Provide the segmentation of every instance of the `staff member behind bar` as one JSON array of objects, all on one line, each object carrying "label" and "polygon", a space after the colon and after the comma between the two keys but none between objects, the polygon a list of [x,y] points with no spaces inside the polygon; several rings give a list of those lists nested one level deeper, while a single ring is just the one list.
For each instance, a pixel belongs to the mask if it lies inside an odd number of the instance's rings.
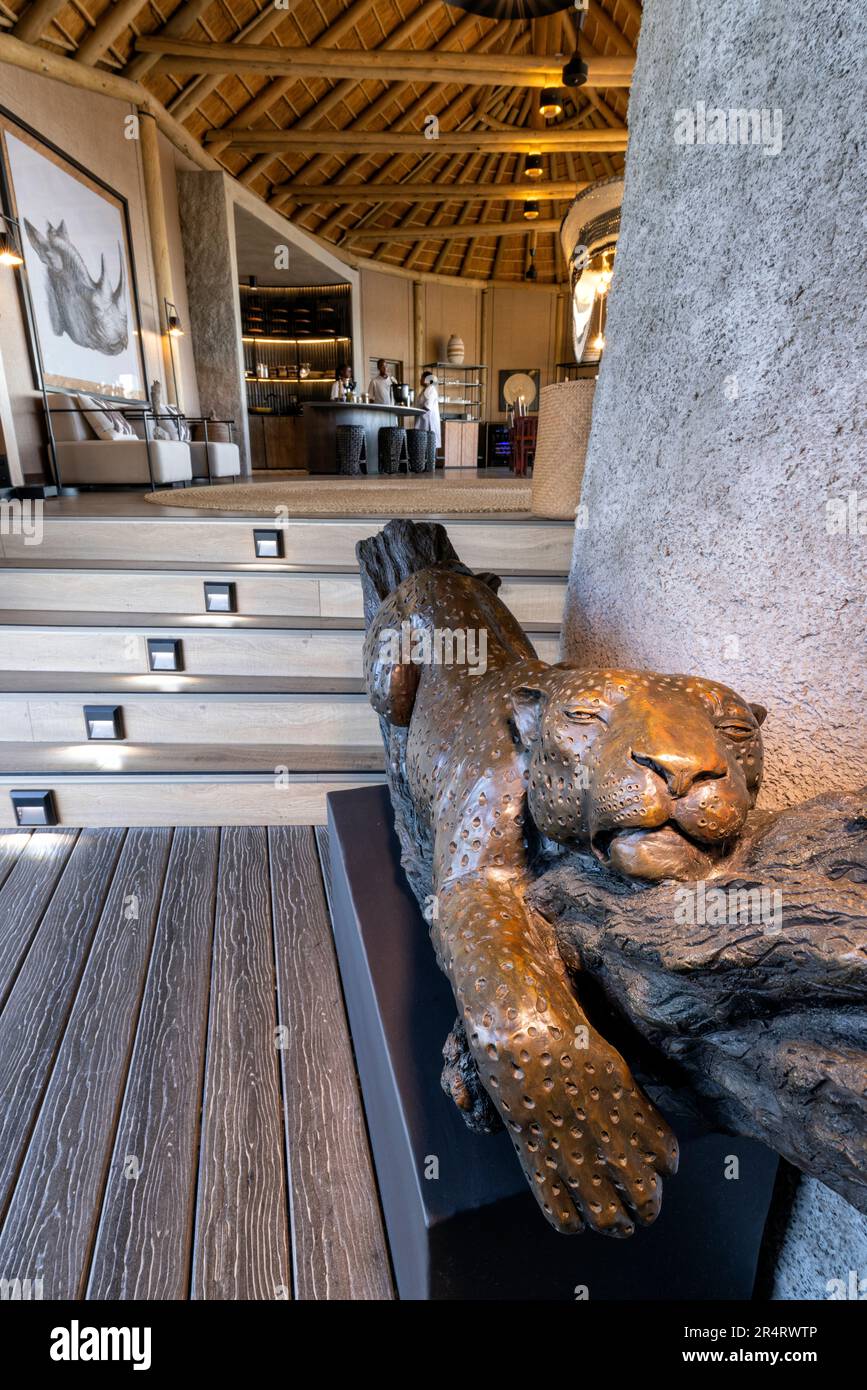
[{"label": "staff member behind bar", "polygon": [[377,374],[371,378],[368,388],[368,395],[372,403],[383,405],[393,405],[392,386],[396,384],[396,380],[387,371],[385,359],[377,359]]},{"label": "staff member behind bar", "polygon": [[352,374],[351,366],[345,365],[338,368],[335,373],[335,380],[331,387],[330,400],[343,400],[348,392],[353,389]]}]

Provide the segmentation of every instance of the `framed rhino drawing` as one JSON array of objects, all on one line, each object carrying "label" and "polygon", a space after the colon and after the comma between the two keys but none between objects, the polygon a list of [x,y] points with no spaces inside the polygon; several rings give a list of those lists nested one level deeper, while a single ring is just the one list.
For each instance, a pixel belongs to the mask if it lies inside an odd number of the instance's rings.
[{"label": "framed rhino drawing", "polygon": [[40,386],[139,401],[148,399],[127,204],[122,196],[18,120],[0,108],[0,140],[4,205],[17,219],[29,293],[29,319]]}]

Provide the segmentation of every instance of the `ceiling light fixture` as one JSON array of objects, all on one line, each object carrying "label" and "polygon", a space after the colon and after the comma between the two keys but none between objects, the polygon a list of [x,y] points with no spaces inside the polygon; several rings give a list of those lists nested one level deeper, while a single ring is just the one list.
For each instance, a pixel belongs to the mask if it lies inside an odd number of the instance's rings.
[{"label": "ceiling light fixture", "polygon": [[585,85],[588,77],[588,68],[587,64],[580,54],[579,47],[581,30],[586,13],[586,9],[580,9],[576,8],[574,19],[576,29],[576,46],[574,54],[563,67],[561,76],[563,85],[568,88],[577,88]]},{"label": "ceiling light fixture", "polygon": [[531,154],[526,157],[524,172],[525,177],[535,180],[540,179],[543,173],[542,158],[541,154]]},{"label": "ceiling light fixture", "polygon": [[526,220],[536,220],[539,216],[539,205],[537,201],[533,200],[526,200],[523,205],[523,215]]},{"label": "ceiling light fixture", "polygon": [[563,105],[558,87],[547,87],[541,90],[539,101],[539,111],[542,116],[548,119],[558,116],[562,113]]}]

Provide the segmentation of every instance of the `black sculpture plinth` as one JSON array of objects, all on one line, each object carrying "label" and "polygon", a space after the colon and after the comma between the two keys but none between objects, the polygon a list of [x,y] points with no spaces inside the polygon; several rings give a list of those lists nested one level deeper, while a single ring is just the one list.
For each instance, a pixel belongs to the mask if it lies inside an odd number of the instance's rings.
[{"label": "black sculpture plinth", "polygon": [[[506,1133],[483,1137],[470,1132],[440,1086],[441,1047],[455,1020],[452,989],[437,967],[425,923],[403,876],[387,787],[377,786],[328,795],[334,932],[375,1163],[399,1293],[405,1299],[576,1300],[750,1299],[778,1161],[772,1152],[754,1141],[711,1133],[669,1116],[681,1143],[680,1173],[665,1184],[662,1212],[655,1224],[623,1242],[594,1235],[563,1236],[547,1225],[530,1193]],[[738,1159],[738,1178],[727,1177],[733,1157]]]}]

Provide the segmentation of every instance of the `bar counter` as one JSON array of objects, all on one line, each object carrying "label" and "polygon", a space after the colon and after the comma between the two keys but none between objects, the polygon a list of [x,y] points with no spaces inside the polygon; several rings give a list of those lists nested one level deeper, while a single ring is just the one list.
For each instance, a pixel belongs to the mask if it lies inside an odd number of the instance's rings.
[{"label": "bar counter", "polygon": [[378,432],[381,427],[403,424],[410,428],[424,412],[418,407],[356,403],[305,401],[301,416],[281,415],[258,411],[250,411],[249,422],[253,467],[257,469],[306,469],[312,474],[334,474],[338,473],[337,430],[338,425],[361,425],[365,431],[368,474],[378,473]]}]

